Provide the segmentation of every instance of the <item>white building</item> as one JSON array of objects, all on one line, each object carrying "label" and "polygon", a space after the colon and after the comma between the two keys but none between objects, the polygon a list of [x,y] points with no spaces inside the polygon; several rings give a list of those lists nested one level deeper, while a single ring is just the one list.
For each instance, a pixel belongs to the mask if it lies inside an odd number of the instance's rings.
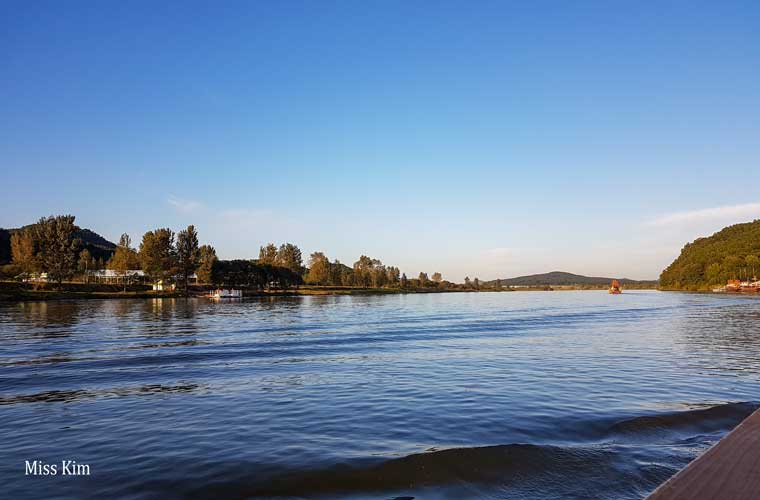
[{"label": "white building", "polygon": [[87,271],[87,280],[97,283],[116,284],[122,284],[126,281],[128,283],[144,283],[146,278],[145,273],[141,270],[129,270],[123,273],[124,272],[108,269],[100,270]]}]

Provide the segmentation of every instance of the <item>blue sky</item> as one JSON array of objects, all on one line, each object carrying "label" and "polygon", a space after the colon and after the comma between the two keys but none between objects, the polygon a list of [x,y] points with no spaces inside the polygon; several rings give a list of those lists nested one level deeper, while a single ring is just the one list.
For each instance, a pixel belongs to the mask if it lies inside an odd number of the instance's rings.
[{"label": "blue sky", "polygon": [[15,227],[52,213],[74,213],[79,223],[115,240],[125,231],[136,241],[149,229],[193,224],[224,258],[256,257],[260,244],[293,240],[306,253],[319,250],[350,264],[365,252],[409,273],[440,271],[453,282],[475,276],[486,279],[559,269],[586,274],[655,278],[686,242],[732,223],[760,218],[760,5],[756,2],[533,2],[165,2],[3,2],[0,8],[0,172],[0,226]]}]

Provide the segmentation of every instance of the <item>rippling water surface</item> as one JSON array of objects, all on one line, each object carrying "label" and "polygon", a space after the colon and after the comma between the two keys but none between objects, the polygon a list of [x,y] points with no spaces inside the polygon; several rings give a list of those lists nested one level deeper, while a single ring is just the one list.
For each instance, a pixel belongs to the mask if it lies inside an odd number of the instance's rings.
[{"label": "rippling water surface", "polygon": [[[642,498],[757,408],[760,373],[760,299],[648,292],[612,296],[602,292],[535,292],[279,298],[216,303],[200,299],[74,301],[0,304],[0,479],[6,498],[324,498],[369,499]],[[25,477],[25,459],[52,463],[67,459],[91,465],[89,477]]]}]

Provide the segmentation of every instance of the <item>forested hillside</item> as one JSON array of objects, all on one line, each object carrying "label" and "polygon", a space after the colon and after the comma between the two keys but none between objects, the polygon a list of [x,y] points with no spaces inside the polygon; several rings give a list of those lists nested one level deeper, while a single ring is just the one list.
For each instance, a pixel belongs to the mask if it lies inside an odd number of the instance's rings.
[{"label": "forested hillside", "polygon": [[[547,273],[530,275],[511,278],[504,278],[499,280],[503,286],[608,286],[613,278],[607,277],[592,277],[559,271],[555,271]],[[638,281],[620,277],[619,281],[624,285],[643,285],[656,286],[656,281]],[[489,284],[494,282],[486,282]]]},{"label": "forested hillside", "polygon": [[739,224],[727,227],[709,237],[700,238],[686,245],[677,259],[663,271],[660,277],[660,287],[667,289],[692,290],[707,290],[716,285],[725,284],[727,280],[751,277],[760,272],[760,219],[752,222]]}]

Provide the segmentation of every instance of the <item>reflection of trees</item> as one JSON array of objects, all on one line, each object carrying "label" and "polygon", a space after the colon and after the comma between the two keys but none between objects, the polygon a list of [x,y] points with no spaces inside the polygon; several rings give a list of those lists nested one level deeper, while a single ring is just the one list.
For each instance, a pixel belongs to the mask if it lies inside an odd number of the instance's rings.
[{"label": "reflection of trees", "polygon": [[81,318],[82,306],[79,301],[44,301],[40,302],[22,302],[17,304],[25,325],[20,325],[19,332],[30,336],[53,337],[69,336],[71,332],[68,328],[62,329],[60,327],[71,327],[77,324]]},{"label": "reflection of trees", "polygon": [[165,335],[170,334],[193,335],[198,333],[197,320],[200,299],[192,298],[156,298],[138,302],[137,320],[143,327],[143,333],[150,335]]}]

